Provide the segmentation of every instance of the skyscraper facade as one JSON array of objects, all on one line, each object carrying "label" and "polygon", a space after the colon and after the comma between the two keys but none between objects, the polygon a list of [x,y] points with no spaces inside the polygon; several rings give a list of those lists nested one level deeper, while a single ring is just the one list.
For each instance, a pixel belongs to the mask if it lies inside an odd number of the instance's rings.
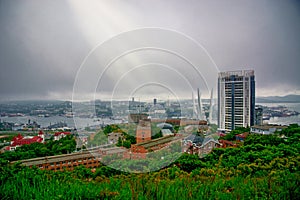
[{"label": "skyscraper facade", "polygon": [[218,125],[220,129],[233,130],[237,127],[245,127],[254,125],[255,117],[255,78],[253,70],[242,70],[240,71],[236,71],[220,72],[218,78]]}]

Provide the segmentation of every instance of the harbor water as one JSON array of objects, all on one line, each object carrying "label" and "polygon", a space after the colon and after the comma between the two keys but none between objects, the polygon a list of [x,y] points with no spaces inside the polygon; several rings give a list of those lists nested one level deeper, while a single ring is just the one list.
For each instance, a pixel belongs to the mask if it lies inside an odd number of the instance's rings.
[{"label": "harbor water", "polygon": [[[274,124],[283,125],[287,125],[291,124],[296,123],[300,125],[300,115],[293,115],[295,116],[283,117],[272,117],[268,120],[264,120],[264,123]],[[284,106],[288,108],[288,110],[300,112],[300,103],[259,103],[259,105],[270,107],[273,107]]]},{"label": "harbor water", "polygon": [[[61,122],[67,123],[68,127],[73,128],[82,129],[89,126],[98,126],[108,124],[113,124],[122,123],[122,120],[115,120],[107,118],[102,119],[84,118],[76,118],[76,120],[73,119],[74,118],[69,118],[61,116],[40,117],[36,116],[22,116],[18,117],[0,117],[1,121],[20,124],[27,124],[29,119],[31,122],[36,121],[42,127],[48,127],[49,125]],[[272,117],[268,120],[264,120],[264,123],[283,125],[288,125],[294,123],[296,123],[300,125],[300,115],[294,115],[296,116],[282,117]],[[288,109],[292,111],[296,111],[300,113],[300,103],[261,103],[257,104],[260,105],[270,107],[284,106],[288,108]],[[217,113],[213,113],[216,115],[217,117]],[[75,124],[74,120],[75,121],[76,121],[76,126]]]}]

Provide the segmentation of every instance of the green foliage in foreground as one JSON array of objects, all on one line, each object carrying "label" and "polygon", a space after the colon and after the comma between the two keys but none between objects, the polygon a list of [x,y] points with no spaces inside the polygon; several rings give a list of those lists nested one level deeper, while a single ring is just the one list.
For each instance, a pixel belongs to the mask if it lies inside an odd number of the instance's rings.
[{"label": "green foliage in foreground", "polygon": [[[88,169],[81,166],[72,171],[57,172],[40,170],[36,168],[31,169],[18,165],[9,165],[6,160],[0,159],[0,199],[227,199],[297,199],[300,195],[300,175],[299,170],[300,158],[299,154],[300,146],[300,134],[296,131],[297,127],[291,127],[285,131],[289,133],[289,138],[280,138],[276,135],[267,136],[261,135],[250,135],[246,140],[243,146],[236,148],[216,149],[207,156],[201,159],[194,155],[185,154],[172,164],[159,171],[141,174],[137,173],[124,173],[102,165],[93,173]],[[130,160],[123,165],[134,164],[145,164],[145,162]]]},{"label": "green foliage in foreground", "polygon": [[11,167],[1,167],[1,179],[0,194],[2,199],[296,199],[300,196],[299,183],[300,178],[299,173],[290,173],[286,171],[276,171],[269,174],[268,176],[258,177],[236,175],[225,177],[221,176],[208,171],[202,174],[195,172],[188,173],[175,166],[155,172],[144,174],[119,174],[111,176],[105,176],[105,172],[93,173],[88,169],[82,168],[78,168],[72,172],[68,171],[64,172],[43,171],[38,169],[33,169],[17,166]]}]

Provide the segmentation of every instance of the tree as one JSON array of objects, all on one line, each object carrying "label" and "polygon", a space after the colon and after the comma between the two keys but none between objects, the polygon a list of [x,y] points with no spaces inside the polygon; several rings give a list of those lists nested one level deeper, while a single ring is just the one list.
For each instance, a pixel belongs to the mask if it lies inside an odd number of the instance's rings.
[{"label": "tree", "polygon": [[159,131],[159,132],[152,136],[151,135],[151,139],[156,139],[164,136],[162,135],[161,131]]}]

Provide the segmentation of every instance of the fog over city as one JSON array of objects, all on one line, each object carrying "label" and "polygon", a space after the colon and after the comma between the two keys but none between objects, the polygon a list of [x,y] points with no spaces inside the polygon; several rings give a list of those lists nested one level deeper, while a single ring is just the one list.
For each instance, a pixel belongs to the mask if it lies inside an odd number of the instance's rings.
[{"label": "fog over city", "polygon": [[[205,97],[209,97],[209,91],[216,86],[217,74],[220,71],[255,69],[256,87],[256,96],[266,96],[300,94],[300,44],[299,40],[300,30],[300,2],[295,0],[280,1],[262,0],[247,1],[241,0],[215,1],[168,1],[147,1],[131,0],[127,1],[115,0],[111,1],[97,0],[84,1],[76,0],[48,0],[40,1],[34,0],[20,1],[0,0],[0,26],[1,30],[0,43],[0,100],[53,99],[72,99],[73,91],[83,99],[100,98],[128,99],[132,96],[141,96],[182,97],[191,98],[191,92],[199,87]],[[109,68],[105,69],[114,58]]]}]

